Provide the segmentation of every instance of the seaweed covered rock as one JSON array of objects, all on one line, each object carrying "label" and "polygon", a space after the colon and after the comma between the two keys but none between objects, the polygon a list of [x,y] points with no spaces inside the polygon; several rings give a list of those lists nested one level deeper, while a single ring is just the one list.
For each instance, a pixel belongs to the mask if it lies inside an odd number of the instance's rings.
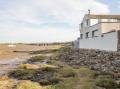
[{"label": "seaweed covered rock", "polygon": [[44,67],[46,68],[36,69],[18,69],[14,71],[13,71],[8,75],[11,77],[13,77],[20,80],[30,80],[36,82],[37,82],[43,85],[47,85],[57,83],[59,82],[59,79],[56,78],[55,80],[54,75],[57,70],[57,68],[49,67]]}]

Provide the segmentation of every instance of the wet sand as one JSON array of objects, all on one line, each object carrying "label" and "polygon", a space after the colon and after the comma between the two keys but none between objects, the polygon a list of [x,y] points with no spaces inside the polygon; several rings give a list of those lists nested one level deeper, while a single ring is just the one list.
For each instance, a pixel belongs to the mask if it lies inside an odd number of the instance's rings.
[{"label": "wet sand", "polygon": [[[6,43],[6,45],[4,44],[0,44],[0,75],[5,74],[9,71],[14,70],[17,66],[18,65],[30,58],[30,57],[34,55],[28,53],[31,51],[34,51],[43,50],[55,48],[52,46],[43,46],[29,45],[22,45],[24,44],[20,45],[17,45],[13,47],[9,47]],[[18,51],[19,52],[14,52],[14,51]],[[23,52],[24,51],[26,52]]]},{"label": "wet sand", "polygon": [[[17,45],[14,47],[9,47],[9,45],[5,44],[7,45],[1,44],[0,45],[0,60],[8,59],[12,59],[18,57],[23,58],[30,55],[30,54],[26,52],[34,51],[43,50],[50,49],[53,47],[51,46],[43,46],[29,45]],[[13,52],[16,51],[26,51],[22,53],[23,52]]]}]

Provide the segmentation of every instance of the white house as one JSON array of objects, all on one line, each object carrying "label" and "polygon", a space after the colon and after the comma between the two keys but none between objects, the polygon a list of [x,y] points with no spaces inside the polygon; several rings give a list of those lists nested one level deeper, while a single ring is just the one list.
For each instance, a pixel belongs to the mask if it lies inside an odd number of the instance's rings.
[{"label": "white house", "polygon": [[119,50],[120,38],[120,15],[100,15],[90,14],[86,14],[83,19],[83,20],[80,25],[79,27],[80,33],[80,39],[77,40],[78,46],[79,44],[78,48],[94,49],[106,50],[111,51],[117,51]]}]

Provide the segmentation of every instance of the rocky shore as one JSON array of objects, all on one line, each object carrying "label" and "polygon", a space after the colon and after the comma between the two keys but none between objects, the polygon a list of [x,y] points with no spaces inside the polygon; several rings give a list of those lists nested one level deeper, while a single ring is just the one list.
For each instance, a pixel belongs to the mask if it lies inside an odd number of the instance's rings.
[{"label": "rocky shore", "polygon": [[[9,78],[13,78],[18,80],[17,84],[9,86],[13,88],[5,88],[8,89],[120,89],[119,72],[120,72],[119,67],[119,57],[120,53],[118,52],[109,52],[97,50],[76,49],[74,49],[71,47],[63,47],[56,51],[48,50],[54,55],[48,55],[43,53],[43,54],[32,57],[24,63],[19,65],[17,69],[13,71],[11,71],[8,75]],[[118,77],[115,77],[111,76],[112,73],[114,75]],[[40,53],[42,52],[38,52],[36,53]]]},{"label": "rocky shore", "polygon": [[65,52],[62,53],[62,51],[58,56],[57,54],[56,60],[60,60],[65,62],[70,65],[77,67],[84,66],[89,67],[90,69],[106,73],[110,73],[115,75],[116,76],[120,77],[120,52],[111,52],[105,51],[95,50],[89,49],[91,50],[85,49],[79,49],[65,48],[67,49],[63,49],[61,50]]}]

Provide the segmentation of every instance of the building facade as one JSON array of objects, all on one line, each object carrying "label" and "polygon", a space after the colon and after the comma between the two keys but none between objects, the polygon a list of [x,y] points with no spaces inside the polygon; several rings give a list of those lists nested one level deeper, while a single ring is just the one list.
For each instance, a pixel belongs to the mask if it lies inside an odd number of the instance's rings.
[{"label": "building facade", "polygon": [[78,48],[94,49],[97,49],[111,51],[117,51],[119,50],[120,38],[120,15],[100,15],[86,14],[83,19],[83,20],[79,26],[80,34],[80,38],[76,41],[78,41]]}]

